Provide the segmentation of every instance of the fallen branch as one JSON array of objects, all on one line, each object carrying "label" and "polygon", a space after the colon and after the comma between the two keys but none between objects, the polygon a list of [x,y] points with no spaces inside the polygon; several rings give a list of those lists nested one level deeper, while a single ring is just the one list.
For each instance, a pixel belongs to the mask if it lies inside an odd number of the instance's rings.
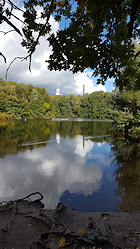
[{"label": "fallen branch", "polygon": [[45,198],[43,196],[40,192],[35,192],[33,193],[32,193],[25,197],[18,200],[22,200],[29,199],[31,201],[29,198],[30,196],[38,194],[42,197],[38,199],[36,199],[36,201],[39,200],[40,201]]}]

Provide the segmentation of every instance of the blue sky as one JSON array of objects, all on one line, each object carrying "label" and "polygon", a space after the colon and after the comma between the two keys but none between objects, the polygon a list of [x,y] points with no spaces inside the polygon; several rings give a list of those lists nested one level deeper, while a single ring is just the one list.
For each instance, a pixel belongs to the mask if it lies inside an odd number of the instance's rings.
[{"label": "blue sky", "polygon": [[[32,70],[30,74],[29,69],[29,61],[22,61],[18,59],[14,61],[9,70],[7,80],[12,81],[19,83],[23,83],[27,85],[31,84],[34,86],[45,87],[47,92],[51,95],[55,95],[57,87],[59,88],[61,94],[65,94],[67,95],[71,94],[82,95],[83,91],[83,83],[85,86],[85,92],[90,94],[95,91],[99,91],[101,90],[107,92],[107,91],[111,92],[113,89],[113,84],[114,80],[110,79],[106,82],[105,86],[100,85],[96,85],[97,78],[91,76],[92,74],[90,69],[85,70],[85,72],[81,73],[80,72],[75,74],[69,71],[49,71],[46,64],[45,60],[48,59],[51,52],[51,48],[47,42],[45,37],[40,37],[40,44],[37,48],[32,58],[32,66],[31,68]],[[15,32],[10,32],[5,35],[0,31],[0,41],[1,39],[0,47],[0,51],[4,54],[7,59],[7,63],[5,64],[1,55],[0,60],[0,77],[5,79],[6,70],[11,62],[15,57],[21,57],[21,56],[25,57],[27,54],[27,50],[20,45],[22,40],[20,36]],[[52,25],[53,32],[55,32],[64,26],[65,19],[63,19],[60,26],[58,22],[57,23],[51,15],[50,22]],[[0,30],[5,32],[9,31],[9,27],[7,24],[3,23],[0,28]],[[12,19],[15,26],[21,30],[22,26],[17,19]],[[18,13],[18,17],[22,19],[21,13]],[[38,15],[40,15],[40,10],[38,10]],[[17,15],[17,13],[14,14]]]},{"label": "blue sky", "polygon": [[[105,84],[106,90],[106,92],[112,92],[113,88],[114,90],[114,85],[115,79],[111,78],[112,79],[108,79]],[[91,79],[95,85],[96,85],[96,84],[98,77],[95,77],[91,76],[93,77],[89,76],[92,74],[92,70],[89,69],[85,71],[89,72],[87,76],[87,77]]]}]

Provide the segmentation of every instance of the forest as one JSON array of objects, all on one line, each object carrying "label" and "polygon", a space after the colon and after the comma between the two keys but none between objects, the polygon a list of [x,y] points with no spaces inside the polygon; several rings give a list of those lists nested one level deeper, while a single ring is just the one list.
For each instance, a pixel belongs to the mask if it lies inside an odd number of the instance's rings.
[{"label": "forest", "polygon": [[113,121],[114,125],[114,129],[121,132],[140,132],[140,91],[128,90],[119,91],[114,89],[111,93],[109,92],[97,91],[90,94],[87,93],[82,96],[74,95],[73,94],[67,95],[49,95],[45,88],[35,87],[30,84],[28,86],[22,83],[18,84],[15,82],[6,82],[1,77],[0,82],[0,119],[29,119],[52,118],[65,118],[69,117],[74,118],[94,118],[107,119]]}]

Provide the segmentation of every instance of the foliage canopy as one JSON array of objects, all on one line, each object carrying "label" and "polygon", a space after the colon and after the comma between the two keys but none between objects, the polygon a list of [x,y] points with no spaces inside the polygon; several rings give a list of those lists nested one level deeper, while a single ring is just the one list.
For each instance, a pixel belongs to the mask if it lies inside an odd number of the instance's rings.
[{"label": "foliage canopy", "polygon": [[[31,63],[32,55],[36,49],[36,47],[39,43],[39,38],[46,35],[49,42],[52,47],[52,53],[47,61],[50,70],[70,70],[74,73],[79,71],[83,72],[87,68],[93,69],[93,76],[100,76],[98,83],[104,84],[108,77],[113,77],[117,79],[116,85],[121,88],[128,83],[131,88],[131,80],[124,82],[123,76],[129,73],[130,77],[138,76],[139,64],[136,59],[139,51],[135,54],[133,39],[139,38],[140,32],[139,26],[140,22],[140,18],[139,14],[140,8],[140,0],[134,0],[80,0],[26,0],[24,3],[24,11],[20,9],[9,0],[7,1],[9,5],[4,1],[0,0],[0,24],[5,22],[21,35],[23,36],[22,45],[27,48],[28,52],[26,59],[29,58],[29,69],[31,69]],[[57,22],[65,19],[66,24],[63,30],[60,30],[56,33],[51,32],[51,27],[49,21],[51,13]],[[20,30],[10,21],[11,17],[17,18],[17,16],[13,15],[13,9],[23,12],[23,28]],[[6,62],[6,59],[2,52],[1,54]],[[136,84],[136,89],[140,87],[139,84]],[[39,12],[41,16],[37,16]],[[41,11],[38,12],[39,7]]]}]

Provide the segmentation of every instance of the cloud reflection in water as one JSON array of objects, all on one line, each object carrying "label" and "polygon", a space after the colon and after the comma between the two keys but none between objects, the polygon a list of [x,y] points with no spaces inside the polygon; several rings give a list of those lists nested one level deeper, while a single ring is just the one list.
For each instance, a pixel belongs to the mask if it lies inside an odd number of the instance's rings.
[{"label": "cloud reflection in water", "polygon": [[[91,195],[96,191],[100,190],[102,184],[103,172],[103,162],[106,162],[106,166],[109,166],[111,162],[110,158],[105,158],[106,149],[105,144],[92,142],[91,140],[86,140],[83,148],[83,136],[78,135],[74,138],[60,138],[59,144],[57,141],[49,143],[44,147],[34,148],[31,152],[28,148],[24,153],[19,153],[16,155],[8,155],[3,159],[1,160],[0,167],[0,199],[3,200],[11,198],[17,199],[25,196],[33,192],[40,191],[44,197],[44,203],[49,209],[54,207],[60,200],[63,193],[67,190],[72,194],[83,194],[84,196]],[[104,148],[104,153],[100,154],[100,150],[103,144]]]}]

